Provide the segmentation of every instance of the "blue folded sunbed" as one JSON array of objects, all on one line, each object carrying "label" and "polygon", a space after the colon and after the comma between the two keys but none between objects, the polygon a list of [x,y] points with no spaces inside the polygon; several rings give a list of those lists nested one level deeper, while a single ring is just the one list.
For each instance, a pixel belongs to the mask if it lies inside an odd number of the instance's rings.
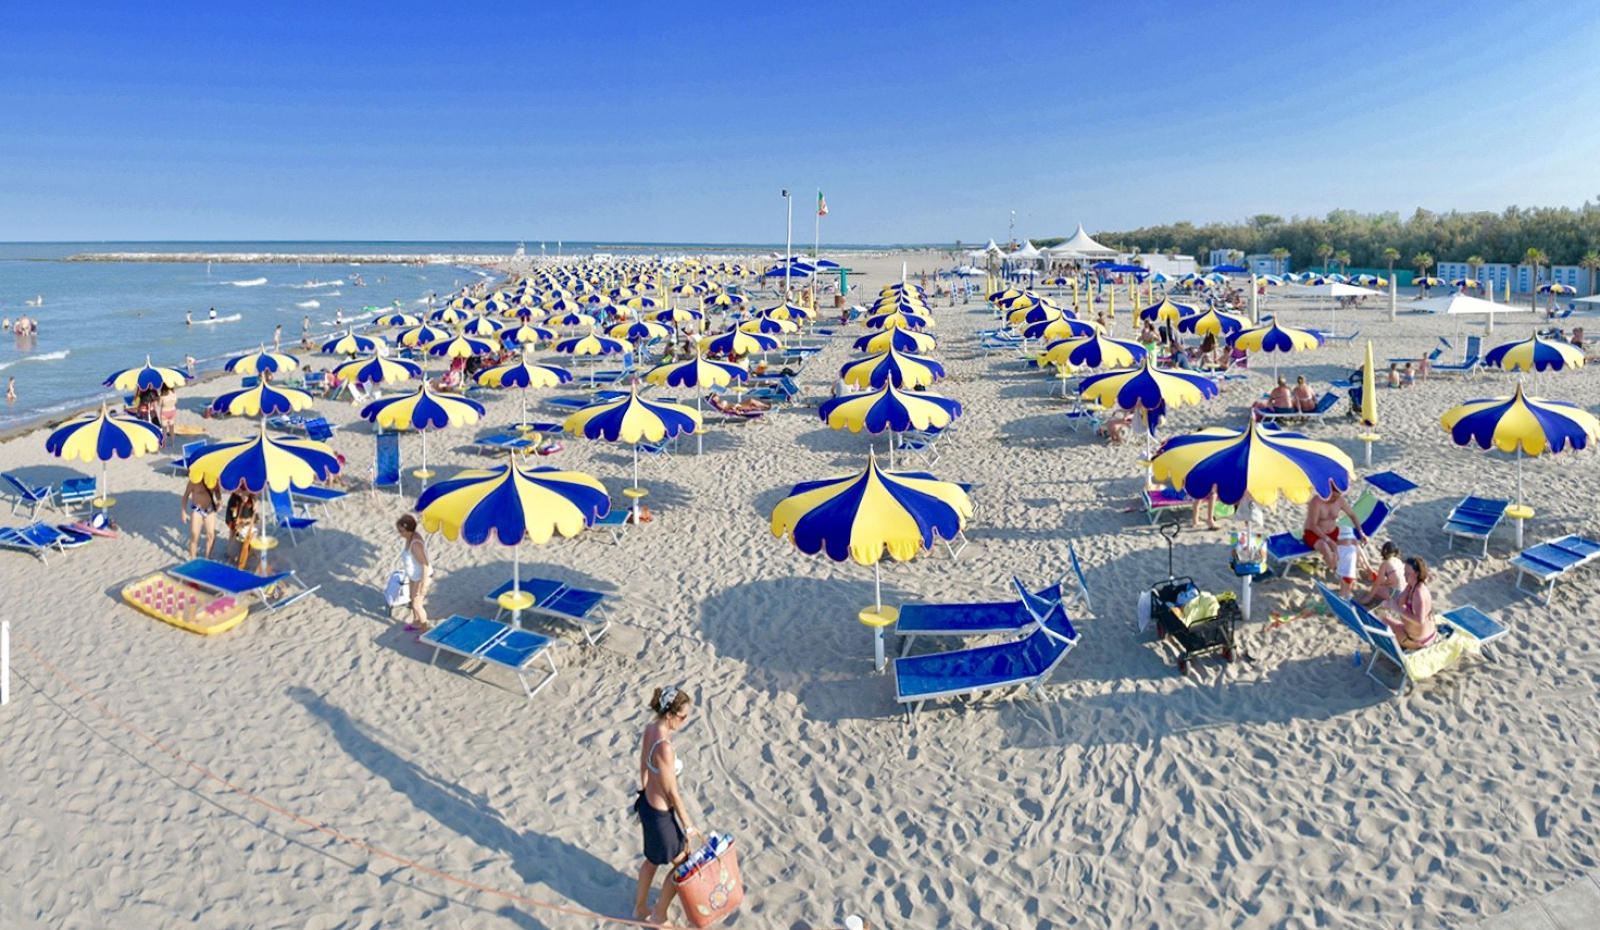
[{"label": "blue folded sunbed", "polygon": [[1061,598],[1061,581],[1057,582],[1037,592],[1030,592],[1019,579],[1013,578],[1013,585],[1020,597],[1016,601],[937,604],[912,603],[901,606],[893,631],[904,638],[901,655],[908,655],[917,635],[971,636],[997,634],[1020,633],[1039,621]]},{"label": "blue folded sunbed", "polygon": [[167,570],[169,575],[205,590],[241,597],[254,594],[268,610],[284,607],[317,590],[320,586],[306,588],[296,577],[293,571],[262,575],[238,569],[226,564],[208,559],[196,559]]},{"label": "blue folded sunbed", "polygon": [[1561,576],[1600,558],[1600,543],[1575,534],[1524,549],[1509,561],[1517,571],[1516,582],[1517,589],[1537,594],[1522,587],[1524,576],[1532,576],[1544,585],[1544,604],[1550,603],[1555,583]]},{"label": "blue folded sunbed", "polygon": [[1502,520],[1509,505],[1509,501],[1481,498],[1469,495],[1453,508],[1444,525],[1443,532],[1451,538],[1449,548],[1453,549],[1455,539],[1463,537],[1482,540],[1482,555],[1486,558],[1489,537]]},{"label": "blue folded sunbed", "polygon": [[1022,685],[1036,688],[1046,681],[1080,639],[1059,601],[1031,634],[1014,642],[894,659],[894,671],[897,702],[908,706],[908,714],[914,716],[926,701],[937,698],[979,693],[1003,687]]},{"label": "blue folded sunbed", "polygon": [[45,552],[51,549],[59,551],[80,545],[88,541],[63,532],[59,529],[38,522],[22,527],[0,527],[0,548],[7,548],[28,552],[42,561],[46,561]]},{"label": "blue folded sunbed", "polygon": [[[516,629],[496,621],[455,615],[421,635],[418,640],[435,648],[430,664],[435,663],[441,651],[505,668],[513,672],[530,699],[559,674],[552,653],[553,640],[535,633]],[[537,684],[531,685],[525,676],[530,665],[542,657],[549,669]]]},{"label": "blue folded sunbed", "polygon": [[[532,596],[535,602],[526,610],[566,621],[584,629],[585,638],[592,644],[599,641],[611,624],[605,605],[607,594],[576,588],[561,582],[548,579],[529,578],[506,582],[487,594],[485,599],[497,603],[500,597],[516,588]],[[502,608],[501,615],[507,612]]]}]

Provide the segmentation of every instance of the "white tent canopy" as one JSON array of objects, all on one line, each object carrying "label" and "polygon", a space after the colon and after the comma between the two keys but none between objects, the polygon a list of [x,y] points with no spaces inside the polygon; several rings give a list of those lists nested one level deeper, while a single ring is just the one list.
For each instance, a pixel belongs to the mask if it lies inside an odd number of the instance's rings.
[{"label": "white tent canopy", "polygon": [[1414,301],[1404,304],[1406,308],[1435,313],[1441,313],[1453,315],[1474,314],[1498,314],[1531,312],[1531,308],[1526,305],[1518,304],[1497,303],[1468,295],[1458,293],[1446,296]]},{"label": "white tent canopy", "polygon": [[1336,298],[1347,297],[1381,296],[1381,292],[1357,286],[1335,282],[1316,285],[1299,287],[1286,296],[1297,297],[1332,297]]},{"label": "white tent canopy", "polygon": [[1596,304],[1600,304],[1600,294],[1580,298],[1576,298],[1573,302],[1577,303]]},{"label": "white tent canopy", "polygon": [[1030,242],[1027,242],[1020,248],[1008,256],[1013,260],[1037,260],[1043,257],[1043,253]]},{"label": "white tent canopy", "polygon": [[983,249],[987,253],[1003,253],[1004,250],[991,238]]},{"label": "white tent canopy", "polygon": [[1044,254],[1052,258],[1113,258],[1118,254],[1115,250],[1109,249],[1096,241],[1086,233],[1081,222],[1072,237],[1060,244],[1045,250]]}]

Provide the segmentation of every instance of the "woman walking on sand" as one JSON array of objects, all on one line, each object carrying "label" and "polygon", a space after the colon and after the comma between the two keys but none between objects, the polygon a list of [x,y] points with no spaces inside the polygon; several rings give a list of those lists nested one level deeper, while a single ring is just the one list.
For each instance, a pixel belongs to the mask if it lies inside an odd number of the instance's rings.
[{"label": "woman walking on sand", "polygon": [[687,835],[699,833],[691,822],[677,782],[683,763],[675,754],[671,738],[686,722],[692,703],[688,694],[676,686],[669,685],[654,692],[649,705],[654,717],[644,730],[640,748],[639,777],[641,786],[633,808],[641,821],[645,861],[640,865],[634,919],[663,924],[677,890],[669,869],[653,912],[648,905],[649,892],[659,866],[673,866],[683,858]]},{"label": "woman walking on sand", "polygon": [[425,609],[425,599],[432,575],[432,569],[421,534],[417,532],[417,522],[414,516],[405,513],[397,521],[396,526],[404,541],[404,547],[401,554],[401,570],[409,589],[409,599],[414,622],[405,628],[409,631],[426,631],[430,628]]}]

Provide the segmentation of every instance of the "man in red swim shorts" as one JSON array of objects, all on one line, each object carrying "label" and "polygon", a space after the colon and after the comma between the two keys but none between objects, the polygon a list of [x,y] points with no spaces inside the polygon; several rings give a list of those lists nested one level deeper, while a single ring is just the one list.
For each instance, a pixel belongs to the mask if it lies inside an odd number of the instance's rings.
[{"label": "man in red swim shorts", "polygon": [[1330,571],[1336,573],[1338,569],[1338,542],[1340,531],[1338,520],[1341,514],[1349,515],[1357,541],[1366,542],[1366,537],[1360,528],[1360,521],[1350,505],[1337,488],[1330,488],[1329,496],[1322,498],[1314,497],[1309,501],[1302,536],[1304,543],[1322,556]]}]

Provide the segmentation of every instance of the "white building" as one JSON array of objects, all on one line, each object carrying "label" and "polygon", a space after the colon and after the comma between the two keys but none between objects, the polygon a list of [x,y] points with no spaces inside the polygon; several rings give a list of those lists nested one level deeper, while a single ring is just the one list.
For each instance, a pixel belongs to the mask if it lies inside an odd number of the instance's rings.
[{"label": "white building", "polygon": [[1273,275],[1282,276],[1289,273],[1291,255],[1286,254],[1283,258],[1279,259],[1268,253],[1258,253],[1245,256],[1244,265],[1250,270],[1251,275]]},{"label": "white building", "polygon": [[[1197,264],[1193,256],[1177,254],[1151,253],[1142,253],[1138,256],[1139,264],[1153,272],[1160,272],[1173,279],[1195,272]],[[1118,262],[1131,262],[1132,255],[1119,256]]]},{"label": "white building", "polygon": [[[1558,283],[1574,287],[1580,296],[1589,294],[1589,272],[1576,264],[1541,268],[1537,282],[1533,277],[1533,266],[1525,264],[1489,263],[1479,266],[1476,279],[1487,288],[1492,288],[1494,293],[1504,295],[1508,281],[1513,293],[1528,294],[1541,284]],[[1440,262],[1431,273],[1447,282],[1473,276],[1471,267],[1467,262]]]}]

